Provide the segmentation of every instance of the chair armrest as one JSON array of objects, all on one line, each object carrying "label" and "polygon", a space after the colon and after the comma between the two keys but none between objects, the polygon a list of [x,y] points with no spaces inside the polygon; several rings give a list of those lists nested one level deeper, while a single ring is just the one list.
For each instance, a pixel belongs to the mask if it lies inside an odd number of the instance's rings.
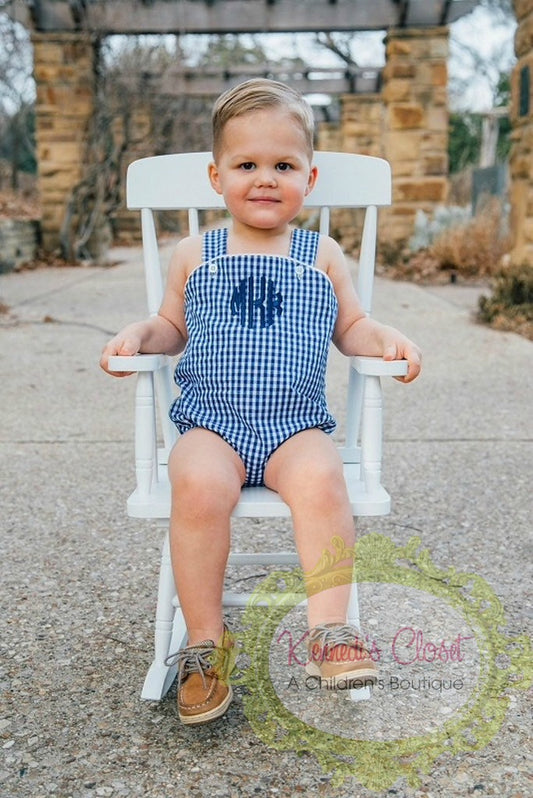
[{"label": "chair armrest", "polygon": [[408,364],[407,360],[400,360],[386,361],[379,357],[374,357],[356,356],[351,358],[351,365],[358,373],[368,376],[405,376],[408,371]]},{"label": "chair armrest", "polygon": [[109,367],[111,371],[118,372],[144,372],[148,371],[152,372],[157,371],[170,364],[170,356],[161,354],[139,354],[134,356],[110,356],[109,361]]}]

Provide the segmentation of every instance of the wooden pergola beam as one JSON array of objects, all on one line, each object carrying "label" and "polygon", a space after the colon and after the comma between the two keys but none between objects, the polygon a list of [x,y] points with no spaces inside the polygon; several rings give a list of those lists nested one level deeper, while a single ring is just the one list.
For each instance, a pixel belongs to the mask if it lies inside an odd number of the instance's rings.
[{"label": "wooden pergola beam", "polygon": [[262,77],[284,81],[303,94],[326,94],[330,95],[379,93],[381,86],[381,67],[361,69],[347,68],[310,69],[298,70],[265,64],[265,65],[236,66],[226,70],[204,68],[200,70],[186,69],[171,70],[162,74],[144,75],[148,85],[154,82],[154,90],[166,96],[216,96],[245,79],[256,77]]},{"label": "wooden pergola beam", "polygon": [[39,32],[87,31],[101,35],[124,34],[205,34],[358,31],[379,30],[398,27],[425,27],[449,24],[468,13],[478,4],[479,0],[374,0],[370,2],[355,0],[30,0],[15,0],[7,9],[10,16]]}]

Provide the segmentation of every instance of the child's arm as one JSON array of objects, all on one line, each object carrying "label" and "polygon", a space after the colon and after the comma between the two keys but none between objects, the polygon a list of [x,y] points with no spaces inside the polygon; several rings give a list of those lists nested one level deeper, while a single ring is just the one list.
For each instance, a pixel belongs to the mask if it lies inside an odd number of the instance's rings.
[{"label": "child's arm", "polygon": [[421,366],[421,352],[417,345],[396,329],[378,322],[367,317],[359,301],[343,254],[337,243],[331,238],[322,239],[319,255],[326,262],[328,275],[332,281],[337,297],[339,309],[333,337],[334,343],[343,354],[350,356],[358,355],[383,357],[384,360],[404,359],[408,361],[408,372],[406,376],[396,378],[403,382],[410,382],[418,376]]},{"label": "child's arm", "polygon": [[187,338],[184,316],[184,288],[187,272],[187,239],[178,244],[170,262],[166,289],[160,309],[157,315],[143,321],[132,323],[123,329],[107,343],[103,350],[100,362],[101,367],[108,373],[114,376],[126,376],[133,372],[112,372],[109,368],[109,358],[114,355],[127,355],[158,353],[173,355],[177,354],[184,349]]}]

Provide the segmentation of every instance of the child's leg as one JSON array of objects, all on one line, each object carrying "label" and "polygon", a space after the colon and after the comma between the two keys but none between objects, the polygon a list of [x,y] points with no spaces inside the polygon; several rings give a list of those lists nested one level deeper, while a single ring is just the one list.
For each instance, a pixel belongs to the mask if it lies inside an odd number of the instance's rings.
[{"label": "child's leg", "polygon": [[[310,429],[297,434],[285,441],[272,455],[268,462],[265,474],[265,481],[268,486],[277,491],[291,508],[296,545],[304,574],[311,572],[317,565],[325,552],[333,553],[332,538],[336,536],[341,537],[347,547],[353,547],[355,536],[354,524],[344,479],[341,458],[331,438],[320,430]],[[350,587],[350,583],[318,592],[308,597],[308,619],[310,628],[326,623],[345,623]],[[353,564],[351,558],[333,565],[332,577],[335,570]]]},{"label": "child's leg", "polygon": [[230,516],[239,498],[245,475],[244,465],[235,450],[219,436],[211,431],[197,428],[189,431],[179,438],[169,458],[169,476],[172,488],[172,506],[170,522],[170,543],[172,564],[180,602],[188,632],[188,646],[208,639],[218,642],[223,632],[222,607],[223,581],[230,547]]}]

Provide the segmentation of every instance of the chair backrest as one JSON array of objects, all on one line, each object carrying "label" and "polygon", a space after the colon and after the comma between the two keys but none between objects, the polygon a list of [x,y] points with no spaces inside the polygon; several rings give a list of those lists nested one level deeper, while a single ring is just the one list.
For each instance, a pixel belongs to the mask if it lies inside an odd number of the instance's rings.
[{"label": "chair backrest", "polygon": [[[223,198],[213,190],[208,179],[208,165],[213,159],[211,152],[195,152],[155,156],[140,159],[130,164],[127,177],[127,206],[131,209],[151,208],[155,209],[224,208]],[[391,200],[390,167],[387,161],[379,158],[343,152],[314,152],[314,162],[319,168],[319,177],[313,191],[306,197],[305,204],[311,207],[359,207],[389,205]]]},{"label": "chair backrest", "polygon": [[[141,210],[141,217],[148,311],[152,315],[157,314],[163,295],[163,284],[154,216],[154,210],[188,210],[189,234],[199,233],[198,210],[224,209],[223,198],[212,189],[208,177],[208,165],[212,159],[210,151],[164,155],[144,158],[130,164],[127,175],[127,207]],[[319,231],[326,235],[329,231],[330,208],[365,208],[357,277],[357,293],[367,314],[371,313],[377,234],[377,207],[391,204],[391,170],[388,162],[379,158],[348,153],[316,152],[313,158],[319,172],[317,183],[305,202],[306,207],[320,209]],[[348,410],[346,422],[346,443],[344,457],[347,462],[357,458],[356,446],[362,399],[362,384],[355,370],[351,368],[348,395]],[[165,416],[163,431],[167,450],[171,445],[176,432]],[[162,378],[158,390],[161,409],[168,406],[169,396]]]},{"label": "chair backrest", "polygon": [[[189,233],[198,233],[198,210],[224,208],[223,198],[212,189],[208,179],[208,165],[212,158],[210,151],[156,156],[140,159],[130,164],[127,175],[127,208],[141,210],[143,243],[147,285],[148,310],[152,314],[157,313],[162,297],[163,289],[153,212],[159,210],[187,210],[189,214]],[[348,153],[316,152],[313,160],[320,172],[315,188],[306,198],[305,207],[320,209],[320,232],[327,234],[329,230],[329,208],[366,208],[359,262],[357,291],[366,312],[371,312],[377,228],[377,208],[391,203],[391,174],[388,162],[379,158]]]}]

